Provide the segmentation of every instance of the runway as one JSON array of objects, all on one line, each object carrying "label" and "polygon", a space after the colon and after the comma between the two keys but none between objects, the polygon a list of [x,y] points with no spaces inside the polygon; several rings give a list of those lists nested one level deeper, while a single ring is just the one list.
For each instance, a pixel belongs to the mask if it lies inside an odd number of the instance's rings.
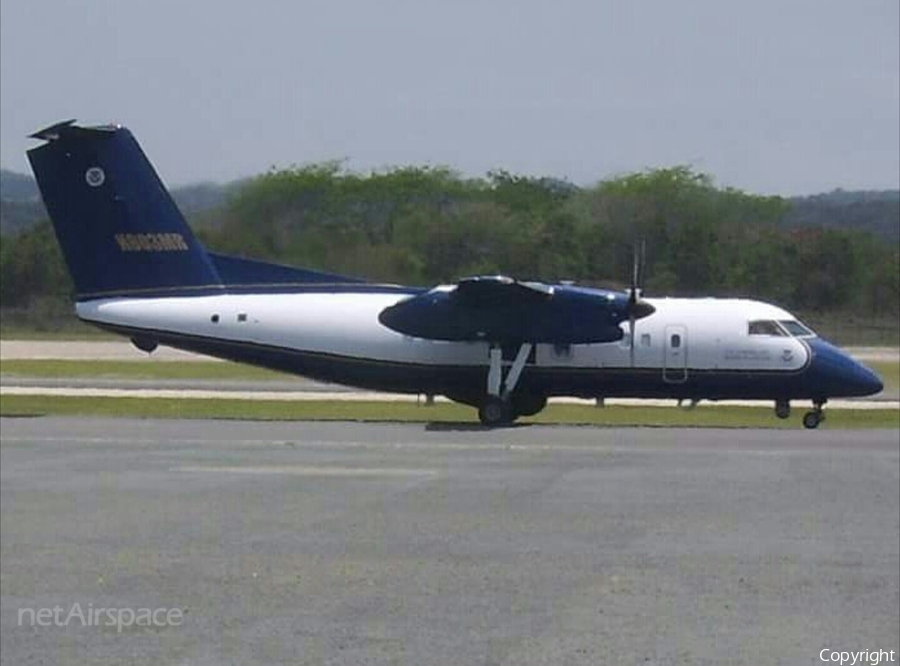
[{"label": "runway", "polygon": [[[503,664],[816,664],[820,650],[900,649],[900,445],[897,431],[795,431],[628,429],[527,426],[488,431],[465,424],[440,426],[38,418],[0,420],[0,478],[3,663],[60,663]],[[19,609],[74,605],[98,608],[176,608],[184,612],[180,627],[18,626]]]}]

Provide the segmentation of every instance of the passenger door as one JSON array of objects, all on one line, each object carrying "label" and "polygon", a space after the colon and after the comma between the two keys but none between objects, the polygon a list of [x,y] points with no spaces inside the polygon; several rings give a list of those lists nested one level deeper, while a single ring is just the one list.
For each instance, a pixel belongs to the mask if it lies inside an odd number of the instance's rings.
[{"label": "passenger door", "polygon": [[669,325],[665,327],[663,381],[671,383],[684,383],[687,379],[687,345],[688,341],[686,327],[682,325]]}]

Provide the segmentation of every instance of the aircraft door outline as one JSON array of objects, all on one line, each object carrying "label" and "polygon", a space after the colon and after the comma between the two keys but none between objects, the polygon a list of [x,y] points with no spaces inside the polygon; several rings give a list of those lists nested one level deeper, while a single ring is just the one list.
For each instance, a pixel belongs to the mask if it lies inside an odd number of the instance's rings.
[{"label": "aircraft door outline", "polygon": [[682,383],[687,381],[687,345],[688,339],[686,325],[668,325],[665,328],[664,347],[663,380],[668,383]]}]

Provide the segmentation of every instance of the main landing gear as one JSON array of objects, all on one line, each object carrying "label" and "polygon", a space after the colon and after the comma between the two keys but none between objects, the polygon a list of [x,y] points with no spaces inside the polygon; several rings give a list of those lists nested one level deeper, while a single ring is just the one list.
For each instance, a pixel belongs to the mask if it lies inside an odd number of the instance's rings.
[{"label": "main landing gear", "polygon": [[[822,408],[826,401],[825,399],[814,401],[814,406],[813,410],[806,413],[801,421],[806,429],[814,429],[818,427],[821,422],[825,420],[825,415]],[[791,413],[791,408],[789,400],[778,400],[775,404],[775,413],[778,418],[783,419],[789,418]]]},{"label": "main landing gear", "polygon": [[487,378],[487,392],[479,407],[478,414],[482,424],[489,427],[499,426],[509,424],[521,415],[530,415],[538,412],[546,405],[546,398],[538,396],[513,395],[523,370],[534,347],[533,343],[524,343],[520,347],[512,365],[504,378],[502,363],[502,348],[498,345],[491,345],[489,352],[489,368]]},{"label": "main landing gear", "polygon": [[511,403],[499,397],[493,396],[487,396],[484,400],[478,411],[479,418],[482,424],[489,427],[497,426],[511,423],[514,419],[514,417]]}]

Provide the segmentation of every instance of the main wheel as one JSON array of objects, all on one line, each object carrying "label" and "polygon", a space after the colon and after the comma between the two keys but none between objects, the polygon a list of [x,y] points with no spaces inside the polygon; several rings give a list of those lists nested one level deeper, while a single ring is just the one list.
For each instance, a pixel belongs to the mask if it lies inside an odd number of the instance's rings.
[{"label": "main wheel", "polygon": [[814,411],[810,411],[805,414],[803,418],[803,424],[805,428],[809,429],[813,429],[817,428],[820,423],[822,419],[820,413]]},{"label": "main wheel", "polygon": [[514,394],[512,398],[512,408],[516,416],[531,416],[536,414],[543,410],[547,404],[547,396],[531,394],[526,393],[519,395]]},{"label": "main wheel", "polygon": [[479,409],[479,419],[483,425],[490,427],[506,424],[512,422],[512,410],[509,403],[497,397],[490,396],[484,400]]},{"label": "main wheel", "polygon": [[775,402],[775,413],[777,417],[781,419],[785,419],[789,418],[791,410],[790,402],[786,400],[780,400]]}]

